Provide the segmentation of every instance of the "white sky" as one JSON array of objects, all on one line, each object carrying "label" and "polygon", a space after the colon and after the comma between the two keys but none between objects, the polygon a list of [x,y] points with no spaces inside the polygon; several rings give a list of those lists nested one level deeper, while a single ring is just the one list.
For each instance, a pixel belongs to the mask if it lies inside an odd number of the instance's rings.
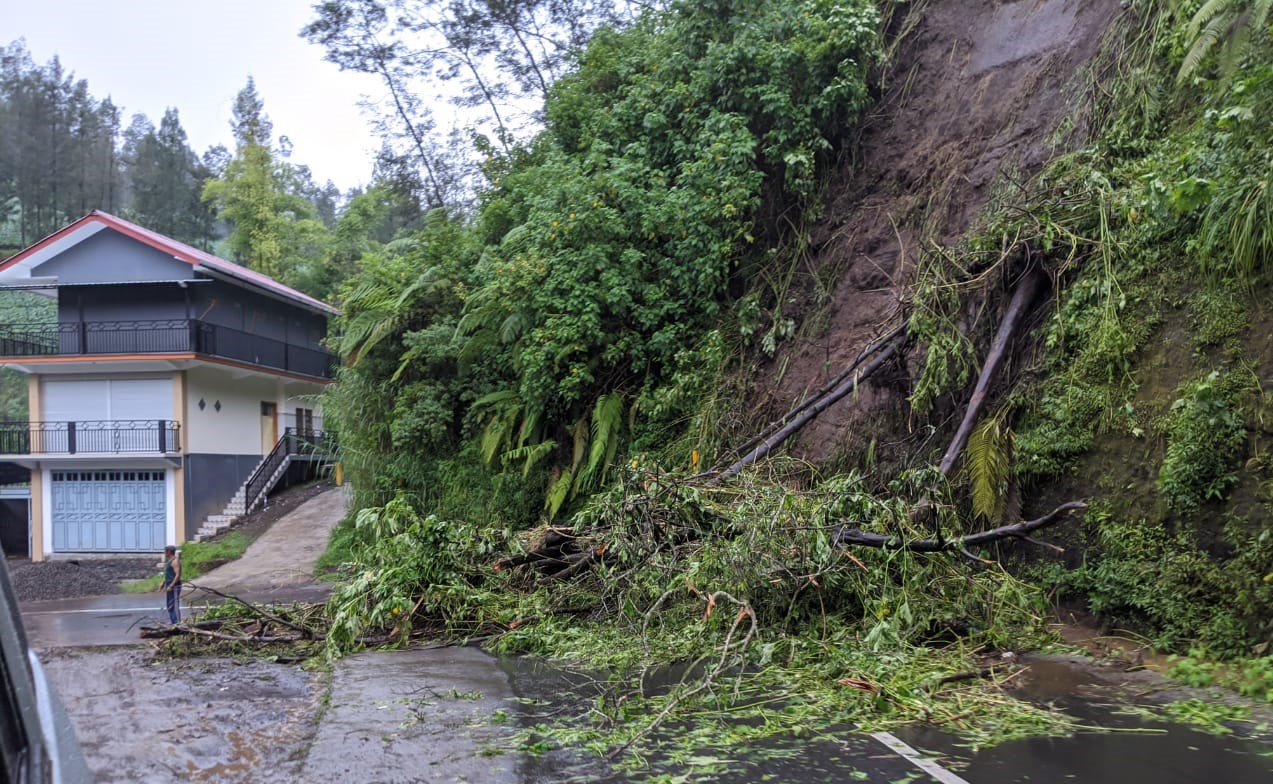
[{"label": "white sky", "polygon": [[34,61],[43,66],[56,54],[66,70],[87,81],[90,92],[98,101],[108,96],[122,109],[122,127],[126,128],[134,113],[145,113],[157,127],[166,107],[177,107],[191,146],[199,156],[212,144],[232,145],[229,125],[234,97],[252,75],[277,136],[286,134],[294,144],[292,163],[309,165],[319,186],[331,178],[342,191],[370,180],[373,153],[379,146],[357,102],[363,94],[379,96],[381,87],[373,76],[340,71],[335,65],[322,61],[323,48],[305,42],[297,33],[313,17],[311,0],[0,0],[0,46],[23,37]]}]

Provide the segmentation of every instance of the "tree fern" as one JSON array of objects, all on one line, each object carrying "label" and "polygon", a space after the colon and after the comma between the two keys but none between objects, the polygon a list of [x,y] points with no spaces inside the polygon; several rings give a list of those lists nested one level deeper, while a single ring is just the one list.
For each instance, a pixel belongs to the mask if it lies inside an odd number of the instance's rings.
[{"label": "tree fern", "polygon": [[1190,45],[1177,76],[1177,83],[1183,82],[1196,73],[1204,60],[1217,46],[1221,46],[1219,66],[1221,77],[1226,80],[1232,76],[1254,37],[1261,34],[1268,35],[1268,22],[1273,0],[1208,0],[1192,16],[1186,28],[1186,37]]},{"label": "tree fern", "polygon": [[351,364],[356,364],[363,355],[398,328],[401,314],[397,307],[397,295],[377,281],[368,281],[345,293],[343,307],[347,315],[343,321],[339,346],[340,353],[349,358]]},{"label": "tree fern", "polygon": [[572,471],[577,471],[586,453],[588,443],[589,429],[588,417],[584,416],[577,421],[573,429],[573,440],[572,461],[570,467]]},{"label": "tree fern", "polygon": [[573,472],[568,469],[559,473],[551,483],[546,494],[544,507],[548,514],[549,519],[555,518],[561,508],[572,493],[573,481],[574,477]]},{"label": "tree fern", "polygon": [[536,444],[523,446],[507,451],[500,456],[505,465],[519,460],[523,461],[523,468],[522,472],[523,478],[527,477],[537,464],[554,451],[557,445],[556,441],[548,440]]},{"label": "tree fern", "polygon": [[490,406],[493,410],[488,418],[479,441],[479,451],[484,464],[490,466],[493,462],[496,455],[506,451],[512,444],[514,428],[523,410],[523,406],[516,392],[508,390],[501,390],[484,396],[475,401],[472,407],[473,411]]},{"label": "tree fern", "polygon": [[970,435],[965,449],[964,460],[965,471],[971,482],[971,497],[974,514],[991,521],[997,520],[1003,513],[1011,467],[1011,455],[1013,435],[1010,429],[1004,427],[999,417],[990,417],[975,429]]},{"label": "tree fern", "polygon": [[583,471],[579,473],[576,483],[576,491],[589,489],[599,483],[608,467],[612,462],[617,451],[622,431],[624,403],[623,396],[619,393],[612,393],[598,398],[592,415],[591,432],[588,461]]}]

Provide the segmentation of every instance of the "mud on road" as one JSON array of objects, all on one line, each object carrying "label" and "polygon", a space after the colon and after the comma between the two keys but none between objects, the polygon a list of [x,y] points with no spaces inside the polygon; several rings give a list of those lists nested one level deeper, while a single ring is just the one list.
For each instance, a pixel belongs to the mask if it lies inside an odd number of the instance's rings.
[{"label": "mud on road", "polygon": [[507,678],[494,659],[476,649],[456,648],[357,654],[338,661],[331,671],[310,671],[295,665],[214,658],[159,660],[147,648],[50,649],[40,655],[75,725],[89,765],[99,782],[253,782],[485,782],[518,781],[521,757],[510,750],[515,721],[506,724],[504,716],[517,713]]},{"label": "mud on road", "polygon": [[89,763],[99,782],[296,782],[315,730],[328,675],[291,666],[264,662],[237,663],[227,659],[156,660],[150,650],[134,648],[88,649],[52,649],[41,654],[45,667],[67,706]]}]

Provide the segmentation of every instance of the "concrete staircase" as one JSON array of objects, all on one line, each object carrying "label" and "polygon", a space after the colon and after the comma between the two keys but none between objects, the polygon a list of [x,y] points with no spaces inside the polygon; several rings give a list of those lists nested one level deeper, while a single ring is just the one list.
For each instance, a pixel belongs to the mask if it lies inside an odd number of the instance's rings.
[{"label": "concrete staircase", "polygon": [[[197,531],[194,540],[202,541],[219,533],[247,514],[263,506],[267,501],[268,494],[286,473],[291,461],[291,455],[285,455],[280,464],[266,481],[263,490],[249,506],[246,500],[248,485],[255,473],[256,469],[240,487],[220,514],[209,516]],[[262,464],[269,460],[270,456],[268,455],[262,460]]]}]

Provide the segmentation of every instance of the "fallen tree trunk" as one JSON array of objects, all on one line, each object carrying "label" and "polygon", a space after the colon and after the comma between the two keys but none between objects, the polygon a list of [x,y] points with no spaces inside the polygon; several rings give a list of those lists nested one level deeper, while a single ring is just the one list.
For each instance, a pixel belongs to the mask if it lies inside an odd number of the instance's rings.
[{"label": "fallen tree trunk", "polygon": [[1042,274],[1033,270],[1019,283],[993,341],[962,420],[939,466],[942,476],[949,476],[973,429],[984,405],[989,388],[1006,352],[1007,346],[1016,330],[1022,315],[1033,300],[1043,280]]},{"label": "fallen tree trunk", "polygon": [[1070,512],[1087,508],[1086,502],[1072,501],[1061,505],[1043,517],[957,537],[907,540],[897,536],[867,532],[857,529],[842,529],[835,535],[835,544],[842,546],[861,546],[891,549],[902,549],[914,552],[942,552],[947,551],[964,552],[969,548],[1005,539],[1014,538],[1032,541],[1027,534],[1056,523]]},{"label": "fallen tree trunk", "polygon": [[239,604],[266,621],[274,623],[297,632],[307,638],[312,638],[316,633],[311,629],[301,624],[294,623],[268,612],[261,606],[246,601],[237,596],[231,595],[209,587],[199,585],[190,581],[187,586],[192,590],[202,591]]},{"label": "fallen tree trunk", "polygon": [[735,476],[745,468],[766,456],[776,447],[822,412],[855,390],[861,382],[870,376],[887,362],[896,352],[903,341],[897,338],[879,350],[875,357],[865,367],[858,371],[831,392],[819,398],[793,419],[719,474],[718,479],[723,480]]},{"label": "fallen tree trunk", "polygon": [[772,434],[836,389],[852,376],[857,369],[869,356],[883,348],[890,342],[904,334],[907,325],[904,319],[899,325],[864,348],[853,362],[812,395],[807,397],[801,402],[778,419],[768,424],[750,439],[737,449],[738,453],[747,453]]}]

